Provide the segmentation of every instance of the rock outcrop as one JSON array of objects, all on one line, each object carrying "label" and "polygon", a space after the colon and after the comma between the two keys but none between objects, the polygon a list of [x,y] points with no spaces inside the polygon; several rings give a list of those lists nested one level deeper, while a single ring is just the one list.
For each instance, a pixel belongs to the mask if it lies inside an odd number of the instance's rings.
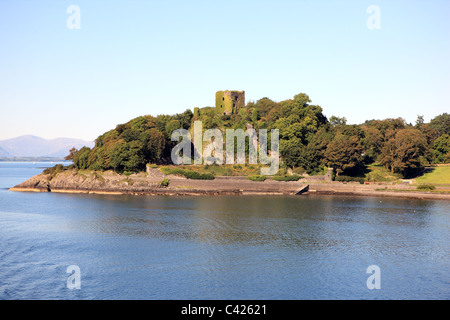
[{"label": "rock outcrop", "polygon": [[[234,195],[257,194],[278,194],[293,195],[298,193],[301,182],[281,182],[268,179],[263,182],[250,181],[245,177],[218,177],[213,180],[191,180],[184,177],[172,175],[165,176],[157,169],[147,168],[147,172],[127,176],[118,174],[111,171],[103,172],[87,171],[67,170],[54,174],[43,174],[37,175],[9,190],[16,191],[53,192],[78,193],[126,194],[172,195],[212,195],[227,194]],[[167,178],[171,181],[168,187],[161,186],[162,178]]]}]

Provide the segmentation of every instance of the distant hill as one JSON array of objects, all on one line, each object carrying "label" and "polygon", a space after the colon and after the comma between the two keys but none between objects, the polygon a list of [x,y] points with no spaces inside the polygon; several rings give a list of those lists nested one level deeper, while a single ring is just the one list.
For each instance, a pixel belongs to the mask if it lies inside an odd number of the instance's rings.
[{"label": "distant hill", "polygon": [[0,140],[0,157],[7,157],[11,158],[16,157],[39,157],[62,158],[69,154],[69,150],[74,147],[78,149],[82,148],[83,146],[94,147],[94,142],[85,141],[77,139],[64,138],[60,138],[49,140],[35,136],[27,135],[5,140]]},{"label": "distant hill", "polygon": [[7,151],[0,147],[0,157],[9,157],[11,156]]}]

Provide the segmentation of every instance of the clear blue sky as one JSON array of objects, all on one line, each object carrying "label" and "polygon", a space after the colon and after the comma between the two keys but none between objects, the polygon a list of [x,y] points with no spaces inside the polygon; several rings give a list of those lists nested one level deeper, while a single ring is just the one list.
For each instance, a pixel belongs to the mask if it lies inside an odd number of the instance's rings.
[{"label": "clear blue sky", "polygon": [[[414,124],[417,115],[424,115],[426,123],[435,116],[450,110],[450,0],[418,1],[375,0],[335,1],[282,1],[241,0],[237,1],[162,1],[135,1],[63,0],[45,1],[1,0],[0,6],[0,140],[26,134],[34,134],[45,138],[68,137],[92,140],[104,132],[137,116],[180,113],[187,109],[214,105],[215,91],[228,89],[245,90],[247,101],[268,97],[276,101],[288,99],[301,92],[308,94],[314,104],[321,105],[327,118],[334,115],[348,118],[348,123],[360,123],[367,119],[402,117]],[[70,30],[66,25],[68,5],[77,5],[80,9],[80,29]],[[380,7],[380,30],[370,30],[365,23],[371,15],[366,10],[371,4]]]}]

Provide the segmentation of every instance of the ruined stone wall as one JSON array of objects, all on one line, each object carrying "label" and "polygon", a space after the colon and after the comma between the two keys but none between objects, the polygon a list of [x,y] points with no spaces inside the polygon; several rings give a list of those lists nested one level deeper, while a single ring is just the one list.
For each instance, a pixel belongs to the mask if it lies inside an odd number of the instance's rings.
[{"label": "ruined stone wall", "polygon": [[234,114],[238,113],[239,109],[245,107],[245,91],[232,91],[226,90],[228,91],[220,91],[216,92],[216,109],[218,114]]}]

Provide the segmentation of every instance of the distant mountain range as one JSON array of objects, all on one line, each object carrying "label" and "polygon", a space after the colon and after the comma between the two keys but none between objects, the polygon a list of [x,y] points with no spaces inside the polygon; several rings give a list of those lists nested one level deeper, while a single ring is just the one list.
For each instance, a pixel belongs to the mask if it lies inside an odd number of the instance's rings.
[{"label": "distant mountain range", "polygon": [[77,139],[65,138],[60,138],[49,140],[31,135],[27,135],[5,140],[0,140],[0,157],[6,158],[25,157],[37,157],[58,158],[62,158],[68,155],[70,150],[74,147],[78,149],[82,148],[83,146],[94,147],[94,142],[85,141]]}]

